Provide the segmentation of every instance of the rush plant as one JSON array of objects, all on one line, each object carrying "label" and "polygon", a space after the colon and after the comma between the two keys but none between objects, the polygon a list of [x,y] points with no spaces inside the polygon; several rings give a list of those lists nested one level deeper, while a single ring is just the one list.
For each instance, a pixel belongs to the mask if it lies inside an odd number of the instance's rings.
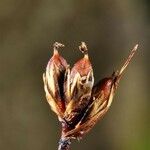
[{"label": "rush plant", "polygon": [[78,49],[85,55],[80,60],[76,62],[72,68],[70,66],[64,58],[59,54],[58,49],[64,47],[64,45],[57,42],[53,44],[54,50],[53,55],[50,59],[46,67],[46,71],[43,75],[44,87],[46,95],[46,98],[52,110],[57,116],[62,126],[62,130],[61,137],[59,143],[58,150],[70,150],[71,139],[81,139],[86,133],[90,131],[93,127],[106,113],[110,107],[115,93],[119,83],[124,71],[137,50],[138,45],[135,46],[119,71],[113,72],[113,74],[109,77],[104,78],[94,85],[94,80],[93,71],[91,63],[89,59],[88,50],[86,44],[82,42]]}]

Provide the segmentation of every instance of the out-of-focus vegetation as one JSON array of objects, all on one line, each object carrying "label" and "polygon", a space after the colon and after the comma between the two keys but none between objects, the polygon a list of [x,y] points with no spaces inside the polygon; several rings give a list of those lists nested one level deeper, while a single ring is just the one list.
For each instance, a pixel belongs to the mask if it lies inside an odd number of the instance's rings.
[{"label": "out-of-focus vegetation", "polygon": [[149,85],[150,81],[150,66],[149,62],[150,52],[149,48],[150,30],[150,4],[148,0],[128,0],[124,1],[116,0],[85,0],[81,1],[77,0],[56,1],[52,0],[25,0],[1,0],[0,5],[0,150],[55,150],[57,147],[57,142],[59,138],[59,124],[55,116],[50,110],[45,98],[45,94],[43,88],[42,76],[47,62],[52,53],[52,45],[54,41],[62,42],[67,46],[61,52],[72,66],[74,61],[83,56],[77,49],[81,41],[85,41],[88,45],[91,58],[95,74],[95,80],[97,80],[111,74],[115,70],[120,67],[127,56],[131,48],[137,43],[139,43],[139,49],[137,53],[126,71],[116,95],[114,101],[110,110],[101,122],[96,125],[95,127],[80,143],[74,142],[72,146],[73,150],[77,149],[94,150],[146,150],[150,149],[150,121],[149,117],[150,111],[149,107],[150,105],[149,99],[150,99]]}]

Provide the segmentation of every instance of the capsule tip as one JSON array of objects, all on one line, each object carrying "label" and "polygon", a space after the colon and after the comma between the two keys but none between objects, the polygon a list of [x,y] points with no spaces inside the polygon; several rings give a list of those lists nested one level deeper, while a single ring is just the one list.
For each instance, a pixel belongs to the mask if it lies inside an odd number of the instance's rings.
[{"label": "capsule tip", "polygon": [[122,74],[127,67],[134,55],[137,50],[138,46],[138,45],[137,43],[131,51],[128,57],[125,62],[120,71],[120,76]]},{"label": "capsule tip", "polygon": [[116,83],[116,88],[117,86],[117,85],[119,82],[123,74],[123,73],[129,64],[134,55],[137,50],[138,46],[138,45],[137,43],[131,51],[128,57],[122,67],[121,67],[120,71],[118,71],[112,74],[112,77],[116,80],[114,80]]},{"label": "capsule tip", "polygon": [[61,43],[57,42],[56,42],[53,44],[54,54],[58,54],[58,49],[64,47],[65,45]]},{"label": "capsule tip", "polygon": [[79,50],[83,53],[85,58],[88,58],[88,50],[87,46],[85,42],[81,42],[81,45],[79,46]]},{"label": "capsule tip", "polygon": [[140,44],[136,44],[134,48],[135,52],[136,51],[139,45]]}]

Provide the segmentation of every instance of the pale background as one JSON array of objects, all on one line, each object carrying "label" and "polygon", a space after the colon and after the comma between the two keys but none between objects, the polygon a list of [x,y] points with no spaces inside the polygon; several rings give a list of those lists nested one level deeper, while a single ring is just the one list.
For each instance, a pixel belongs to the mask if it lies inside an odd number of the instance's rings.
[{"label": "pale background", "polygon": [[139,49],[126,72],[122,80],[110,110],[100,123],[99,122],[89,134],[85,136],[83,140],[79,142],[75,141],[72,145],[72,150],[146,150],[150,149],[150,101],[150,78],[150,66],[149,62],[150,54],[150,47],[149,43],[150,35],[150,2],[147,0],[90,0],[66,0],[62,1],[48,0],[1,0],[0,3],[0,150],[56,150],[58,141],[60,134],[59,124],[54,113],[51,112],[45,98],[45,94],[43,89],[42,74],[45,70],[45,67],[52,52],[52,45],[55,41],[62,42],[66,45],[65,49],[61,51],[62,54],[71,65],[83,55],[77,50],[81,40],[87,42],[95,74],[95,81],[109,75],[121,66],[124,60],[128,55],[131,48],[137,43],[139,43]]}]

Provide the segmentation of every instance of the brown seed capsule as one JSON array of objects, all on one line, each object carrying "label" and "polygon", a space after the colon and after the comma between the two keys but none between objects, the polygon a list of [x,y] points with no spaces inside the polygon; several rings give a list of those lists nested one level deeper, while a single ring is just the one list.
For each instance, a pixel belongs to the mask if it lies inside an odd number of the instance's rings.
[{"label": "brown seed capsule", "polygon": [[93,89],[90,101],[86,110],[84,114],[77,125],[76,125],[74,129],[66,133],[66,137],[75,138],[80,138],[90,130],[92,129],[92,128],[97,122],[99,120],[103,117],[110,107],[116,90],[118,86],[120,80],[124,71],[128,65],[130,61],[135,53],[137,49],[138,45],[136,45],[130,54],[120,71],[113,73],[111,77],[102,79],[99,83],[94,86]]},{"label": "brown seed capsule", "polygon": [[74,64],[73,68],[71,69],[64,58],[58,53],[58,48],[64,46],[61,44],[56,42],[54,45],[54,53],[51,59],[50,59],[46,68],[46,73],[43,74],[44,88],[46,93],[46,97],[53,111],[57,114],[60,121],[62,125],[62,135],[60,140],[59,149],[60,150],[64,149],[65,150],[69,149],[70,141],[71,138],[82,138],[86,133],[90,131],[95,124],[104,116],[110,107],[113,99],[114,95],[124,71],[128,65],[131,60],[137,49],[138,45],[136,45],[125,62],[122,68],[118,71],[112,74],[112,76],[103,79],[99,82],[93,87],[94,82],[93,71],[89,58],[87,48],[84,42],[82,42],[80,48],[79,46],[80,51],[84,54],[84,57]]},{"label": "brown seed capsule", "polygon": [[84,42],[82,42],[80,47],[78,48],[84,53],[84,57],[74,64],[74,66],[71,71],[67,83],[69,83],[70,92],[69,92],[70,94],[64,117],[65,120],[71,125],[75,126],[78,122],[82,116],[84,114],[82,114],[85,108],[88,104],[90,99],[94,81],[93,72],[91,64],[88,56],[87,49],[87,48]]},{"label": "brown seed capsule", "polygon": [[63,87],[64,79],[64,75],[66,70],[67,64],[66,60],[58,53],[58,48],[63,47],[64,47],[64,45],[56,42],[55,44],[54,42],[54,52],[52,57],[49,61],[46,68],[46,73],[43,74],[44,86],[44,90],[45,88],[46,95],[48,102],[50,105],[52,109],[57,115],[62,117],[63,114],[65,110],[65,103],[63,99],[64,94]]}]

